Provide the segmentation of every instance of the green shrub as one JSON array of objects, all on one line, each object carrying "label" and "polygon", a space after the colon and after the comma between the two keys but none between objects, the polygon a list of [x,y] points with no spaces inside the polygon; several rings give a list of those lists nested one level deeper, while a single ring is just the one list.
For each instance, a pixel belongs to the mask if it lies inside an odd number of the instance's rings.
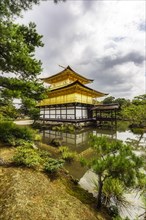
[{"label": "green shrub", "polygon": [[11,122],[4,121],[2,122],[1,120],[0,125],[0,139],[2,142],[6,142],[7,143],[8,142],[9,143],[12,138],[13,140],[13,134],[12,136],[11,130],[15,129],[14,128],[14,124]]},{"label": "green shrub", "polygon": [[[0,121],[0,138],[1,142],[9,144],[14,146],[19,144],[20,139],[26,140],[27,141],[31,141],[35,140],[37,132],[29,127],[21,127],[17,125],[12,122],[8,121]],[[38,137],[37,138],[38,140]]]},{"label": "green shrub", "polygon": [[34,168],[39,166],[43,161],[39,154],[38,154],[37,150],[30,148],[23,147],[19,147],[16,149],[16,153],[13,158],[13,162],[17,165],[23,165],[25,166]]},{"label": "green shrub", "polygon": [[48,160],[49,157],[50,159],[51,153],[47,152],[49,151],[38,149],[37,151],[39,155],[43,160],[44,162]]},{"label": "green shrub", "polygon": [[40,168],[44,167],[45,164],[49,162],[47,161],[51,161],[50,155],[51,155],[50,153],[44,150],[38,149],[33,149],[32,144],[33,143],[24,142],[24,146],[18,147],[16,148],[16,152],[12,160],[16,165],[22,165],[28,167],[36,168]]},{"label": "green shrub", "polygon": [[63,167],[64,162],[65,161],[61,159],[59,160],[51,158],[48,158],[50,159],[46,162],[44,166],[44,170],[48,173],[57,173],[58,170]]},{"label": "green shrub", "polygon": [[69,148],[65,146],[61,146],[60,148],[59,146],[59,151],[60,151],[62,155],[62,159],[69,162],[73,161],[76,157],[77,153],[76,155],[76,152],[69,151]]},{"label": "green shrub", "polygon": [[69,151],[69,148],[66,146],[63,146],[59,147],[59,152],[61,152],[61,153]]},{"label": "green shrub", "polygon": [[41,141],[42,138],[40,134],[35,134],[34,139],[36,141]]},{"label": "green shrub", "polygon": [[15,137],[15,146],[21,146],[22,148],[22,146],[26,148],[33,148],[34,146],[34,145],[33,141],[27,141],[23,139],[17,139],[19,138],[16,139]]},{"label": "green shrub", "polygon": [[26,140],[34,140],[36,136],[36,131],[32,129],[29,127],[20,127],[16,125],[15,125],[12,131],[14,136],[17,138],[20,138]]},{"label": "green shrub", "polygon": [[[13,119],[8,116],[3,114],[3,113],[0,112],[0,121],[12,121]],[[1,107],[0,110],[1,112]]]},{"label": "green shrub", "polygon": [[74,152],[63,152],[62,155],[62,159],[66,160],[66,161],[70,162],[74,160],[76,156],[76,153]]}]

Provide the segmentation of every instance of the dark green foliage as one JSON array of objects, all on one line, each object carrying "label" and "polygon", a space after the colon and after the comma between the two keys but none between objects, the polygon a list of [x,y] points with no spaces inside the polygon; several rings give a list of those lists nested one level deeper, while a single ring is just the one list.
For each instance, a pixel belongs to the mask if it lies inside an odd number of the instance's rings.
[{"label": "dark green foliage", "polygon": [[4,143],[6,143],[12,145],[18,145],[20,142],[20,140],[31,141],[33,141],[34,140],[36,135],[36,131],[35,131],[29,127],[22,127],[18,126],[12,122],[3,121],[2,123],[0,120],[0,141]]},{"label": "dark green foliage", "polygon": [[115,97],[111,96],[108,97],[103,100],[103,104],[108,104],[115,103],[119,104],[120,108],[127,106],[131,105],[130,104],[130,100],[128,99],[123,98],[119,98],[115,99]]},{"label": "dark green foliage", "polygon": [[[100,138],[96,136],[92,136],[91,139],[91,145],[95,150],[97,153],[98,161],[97,159],[93,159],[91,164],[93,169],[96,173],[99,173],[104,175],[104,177],[109,176],[113,178],[119,177],[117,178],[122,181],[123,181],[126,186],[132,186],[137,183],[136,182],[136,175],[140,172],[138,172],[140,168],[143,166],[143,162],[141,158],[135,155],[132,151],[132,150],[131,146],[122,143],[121,141],[117,140],[109,140],[105,137]],[[136,174],[137,171],[138,173]]]},{"label": "dark green foliage", "polygon": [[[10,99],[13,97],[17,98],[21,98],[23,92],[23,94],[24,100],[28,106],[33,104],[31,103],[30,102],[28,98],[27,100],[27,95],[29,95],[31,99],[32,98],[36,100],[43,98],[44,94],[42,94],[44,91],[44,89],[41,83],[39,83],[34,79],[29,79],[27,75],[23,77],[27,77],[27,80],[23,80],[14,78],[1,77],[0,80],[0,86],[4,87],[3,88],[2,93],[2,97],[0,98],[8,97],[6,98]],[[8,100],[5,100],[5,101],[2,99],[3,102],[7,104]],[[34,77],[32,76],[31,76],[29,72],[28,74],[30,75],[29,77]]]},{"label": "dark green foliage", "polygon": [[132,104],[139,105],[145,105],[146,103],[146,94],[142,95],[141,95],[134,97],[134,99],[132,100]]},{"label": "dark green foliage", "polygon": [[[8,105],[13,107],[13,99],[18,98],[22,102],[22,106],[18,112],[31,117],[35,120],[39,118],[39,110],[35,108],[39,100],[45,98],[46,90],[38,79],[38,75],[41,73],[42,69],[41,65],[41,61],[35,58],[35,51],[37,47],[43,47],[42,36],[37,33],[35,24],[31,22],[27,26],[18,24],[15,22],[17,16],[21,16],[22,11],[26,10],[31,9],[34,4],[39,4],[42,0],[29,0],[23,1],[19,0],[15,1],[11,0],[1,0],[0,3],[0,66],[0,70],[2,74],[8,74],[6,75],[1,75],[0,80],[0,106],[1,114],[5,117],[10,117],[14,118],[17,117],[17,114],[13,115],[8,110]],[[54,0],[55,4],[61,0]],[[5,105],[5,109],[1,108]]]},{"label": "dark green foliage", "polygon": [[109,104],[114,103],[115,99],[115,97],[111,96],[108,97],[103,100],[103,104]]},{"label": "dark green foliage", "polygon": [[39,36],[36,31],[36,26],[34,23],[30,23],[27,28],[27,26],[15,24],[9,21],[3,21],[0,26],[1,36],[1,40],[0,47],[1,51],[0,60],[0,70],[3,72],[10,72],[18,74],[19,73],[21,74],[21,78],[23,77],[34,78],[41,70],[40,61],[37,61],[34,57],[35,46],[36,47],[43,46],[42,42],[41,41],[42,36]]},{"label": "dark green foliage", "polygon": [[[0,109],[2,115],[14,118],[18,116],[15,112],[15,116],[11,113],[13,111],[14,113],[13,103],[13,99],[17,98],[21,100],[23,105],[23,109],[27,109],[26,112],[22,111],[23,115],[25,113],[30,116],[33,114],[33,117],[36,118],[37,113],[33,111],[38,101],[44,98],[44,94],[45,90],[41,82],[38,81],[37,77],[41,72],[41,62],[35,59],[35,51],[36,47],[44,46],[41,40],[42,36],[36,32],[36,25],[33,23],[31,23],[27,26],[14,23],[15,17],[16,15],[20,15],[22,10],[26,10],[32,7],[33,4],[39,3],[39,0],[23,1],[14,1],[10,0],[6,1],[2,0],[0,3],[0,60],[0,69],[1,73],[8,75],[1,75],[0,80]],[[11,112],[10,111],[10,105],[11,107]]]},{"label": "dark green foliage", "polygon": [[14,108],[16,107],[14,106],[10,103],[7,103],[7,105],[2,105],[0,109],[1,111],[1,116],[0,120],[3,121],[1,120],[5,120],[8,119],[6,120],[15,119],[19,116],[19,112],[18,109]]},{"label": "dark green foliage", "polygon": [[59,169],[63,167],[64,162],[65,161],[61,159],[59,160],[51,158],[49,158],[47,162],[46,162],[44,166],[44,170],[48,173],[56,173]]},{"label": "dark green foliage", "polygon": [[109,214],[113,217],[117,217],[119,214],[118,208],[116,206],[112,205],[109,207]]},{"label": "dark green foliage", "polygon": [[51,155],[48,151],[39,149],[37,151],[40,157],[45,161],[49,160],[48,159]]},{"label": "dark green foliage", "polygon": [[138,104],[134,105],[136,104],[132,104],[128,107],[124,108],[122,112],[122,116],[126,119],[130,121],[131,125],[135,127],[141,127],[146,126],[146,104],[140,105],[142,104],[136,105]]},{"label": "dark green foliage", "polygon": [[132,147],[126,144],[123,144],[121,141],[117,140],[110,140],[105,137],[103,137],[91,136],[90,140],[90,144],[91,146],[95,151],[95,157],[89,161],[84,159],[82,159],[82,164],[86,165],[91,168],[97,174],[98,178],[98,188],[97,207],[100,208],[102,204],[101,203],[101,199],[103,194],[103,190],[104,188],[104,193],[105,195],[110,193],[111,189],[110,188],[106,186],[107,182],[110,184],[114,184],[112,182],[116,180],[116,185],[118,180],[119,182],[119,186],[115,188],[115,189],[111,195],[106,196],[108,200],[113,199],[118,201],[121,200],[122,196],[122,192],[121,187],[124,189],[131,188],[133,189],[143,185],[144,176],[142,173],[141,169],[143,166],[143,160],[142,158],[135,155],[132,150]]},{"label": "dark green foliage", "polygon": [[[41,71],[41,62],[36,60],[34,57],[34,52],[36,47],[43,45],[41,41],[41,37],[36,32],[36,28],[34,24],[30,23],[28,27],[22,25],[22,26],[14,24],[8,21],[6,21],[1,23],[0,29],[1,35],[0,48],[1,52],[0,59],[0,69],[3,73],[7,72],[16,74],[12,77],[8,77],[0,76],[0,84],[1,90],[0,88],[1,97],[0,102],[1,106],[5,106],[10,105],[12,106],[12,102],[13,98],[17,98],[21,100],[23,105],[22,112],[23,113],[31,116],[34,108],[39,100],[45,97],[44,94],[45,90],[41,82],[38,81],[36,77]],[[28,109],[25,112],[24,109]],[[1,111],[3,112],[3,108]]]},{"label": "dark green foliage", "polygon": [[[0,3],[0,19],[1,17],[6,18],[10,17],[10,18],[14,17],[14,15],[20,16],[23,9],[24,11],[25,9],[25,11],[29,9],[32,9],[32,7],[34,4],[38,4],[42,1],[44,0],[24,0],[26,1],[18,0],[1,0]],[[67,0],[54,0],[55,3],[61,2],[61,1],[65,2]]]},{"label": "dark green foliage", "polygon": [[19,16],[22,10],[26,10],[31,9],[33,4],[37,4],[41,1],[39,0],[24,0],[26,1],[19,0],[15,1],[11,0],[1,0],[0,3],[0,17],[7,18],[12,16],[13,17],[14,15],[18,15]]},{"label": "dark green foliage", "polygon": [[118,103],[120,107],[120,111],[117,112],[117,115],[119,119],[127,120],[130,121],[131,125],[135,127],[142,127],[146,126],[146,94],[134,97],[132,101],[129,100],[124,98],[119,98],[115,99],[115,97],[111,96],[108,97],[103,100],[103,104]]},{"label": "dark green foliage", "polygon": [[117,118],[120,119],[122,118],[122,115],[121,110],[128,106],[130,106],[131,103],[129,99],[121,98],[114,99],[116,98],[112,96],[110,96],[108,97],[103,100],[103,104],[114,104],[114,103],[119,105],[119,108],[117,112]]}]

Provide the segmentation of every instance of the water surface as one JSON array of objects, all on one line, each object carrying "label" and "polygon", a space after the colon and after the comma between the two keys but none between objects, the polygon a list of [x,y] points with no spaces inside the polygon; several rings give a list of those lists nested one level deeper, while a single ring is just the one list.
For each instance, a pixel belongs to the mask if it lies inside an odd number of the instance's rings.
[{"label": "water surface", "polygon": [[[144,152],[145,149],[146,151],[146,133],[143,133],[135,134],[131,131],[125,126],[124,129],[119,128],[115,129],[108,129],[88,128],[84,129],[86,130],[77,131],[73,133],[62,132],[58,131],[50,130],[45,130],[42,132],[43,136],[43,142],[50,144],[53,139],[58,139],[62,146],[68,146],[71,151],[76,151],[78,155],[79,154],[86,154],[86,157],[88,157],[89,142],[89,138],[90,134],[92,134],[98,136],[98,137],[105,136],[109,137],[109,138],[122,140],[124,142],[132,143],[133,146],[135,146],[135,150],[140,153]],[[69,171],[74,177],[79,179],[83,176],[86,169],[82,167],[81,167],[80,163],[76,161],[71,164],[66,164],[66,167]]]}]

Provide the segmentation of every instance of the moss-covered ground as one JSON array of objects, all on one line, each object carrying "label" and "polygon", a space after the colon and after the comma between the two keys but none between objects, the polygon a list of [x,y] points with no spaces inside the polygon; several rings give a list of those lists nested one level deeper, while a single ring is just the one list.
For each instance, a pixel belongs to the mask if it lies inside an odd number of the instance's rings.
[{"label": "moss-covered ground", "polygon": [[[95,206],[96,202],[94,198],[84,190],[79,187],[73,180],[67,172],[61,171],[58,176],[53,178],[44,173],[44,172],[22,167],[2,166],[0,168],[0,209],[0,219],[5,220],[97,220],[101,220],[110,219],[110,218],[103,209],[98,213]],[[5,161],[10,162],[11,158],[15,152],[15,148],[1,148],[0,157],[4,159]]]}]

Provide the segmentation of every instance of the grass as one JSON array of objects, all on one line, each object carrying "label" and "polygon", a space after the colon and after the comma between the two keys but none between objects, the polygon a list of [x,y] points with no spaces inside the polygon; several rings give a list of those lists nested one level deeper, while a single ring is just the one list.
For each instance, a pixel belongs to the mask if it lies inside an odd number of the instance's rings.
[{"label": "grass", "polygon": [[4,220],[13,219],[17,220],[18,219],[24,220],[28,219],[35,220],[70,220],[87,220],[91,219],[93,220],[102,219],[106,219],[103,214],[100,214],[94,211],[88,204],[84,204],[86,199],[84,197],[84,203],[79,199],[83,197],[83,192],[81,196],[79,196],[81,191],[72,192],[72,190],[77,190],[77,187],[73,187],[70,185],[74,184],[70,182],[69,185],[63,181],[59,178],[52,181],[44,173],[29,169],[19,168],[1,168],[1,181],[0,185],[1,189],[1,198],[2,210],[0,210],[1,214],[0,218]]},{"label": "grass", "polygon": [[[94,209],[95,200],[92,195],[87,192],[76,185],[70,175],[63,171],[59,173],[59,176],[52,181],[45,173],[35,170],[27,168],[17,167],[4,167],[0,166],[0,189],[0,199],[1,206],[0,215],[0,219],[7,220],[45,220],[90,220],[101,220],[110,219],[104,211],[98,212]],[[9,159],[13,154],[10,148],[1,148],[2,157]]]}]

